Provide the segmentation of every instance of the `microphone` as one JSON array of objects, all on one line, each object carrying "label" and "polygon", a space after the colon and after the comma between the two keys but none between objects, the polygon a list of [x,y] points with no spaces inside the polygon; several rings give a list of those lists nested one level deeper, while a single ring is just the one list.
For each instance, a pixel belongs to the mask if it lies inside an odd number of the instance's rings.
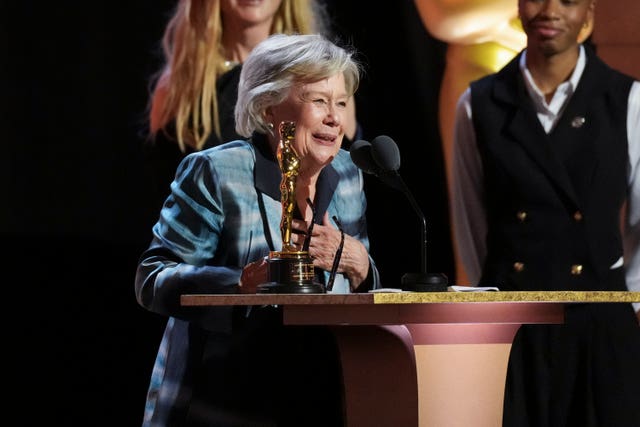
[{"label": "microphone", "polygon": [[390,171],[397,172],[400,167],[400,153],[397,144],[389,137],[385,135],[380,135],[371,141],[372,148],[371,153],[374,161],[385,171]]},{"label": "microphone", "polygon": [[354,142],[350,150],[352,160],[356,166],[366,173],[375,175],[388,185],[404,193],[422,223],[421,236],[422,240],[421,251],[421,273],[406,273],[401,277],[402,290],[425,292],[430,291],[446,291],[448,282],[446,275],[439,273],[427,273],[427,227],[426,218],[414,197],[404,182],[398,171],[400,167],[400,154],[397,144],[389,136],[381,135],[373,139],[371,143],[361,140]]},{"label": "microphone", "polygon": [[[373,175],[377,177],[382,181],[396,190],[403,191],[403,185],[400,181],[397,171],[400,165],[400,154],[396,144],[390,138],[385,136],[381,136],[374,139],[371,143],[364,140],[358,140],[353,143],[350,149],[350,156],[355,165],[365,173]],[[387,143],[385,138],[391,140],[392,144]]]},{"label": "microphone", "polygon": [[380,173],[380,169],[374,161],[371,153],[372,147],[370,142],[363,140],[357,140],[350,146],[350,156],[355,165],[365,173],[374,175],[378,175]]}]

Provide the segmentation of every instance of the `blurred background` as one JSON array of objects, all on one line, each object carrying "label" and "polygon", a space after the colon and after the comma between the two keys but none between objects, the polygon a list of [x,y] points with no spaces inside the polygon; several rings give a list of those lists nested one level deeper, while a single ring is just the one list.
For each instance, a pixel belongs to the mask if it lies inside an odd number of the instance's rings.
[{"label": "blurred background", "polygon": [[[0,132],[3,148],[0,157],[0,241],[3,250],[2,287],[9,290],[5,297],[5,325],[10,401],[8,414],[20,417],[19,426],[58,421],[65,425],[138,426],[142,419],[146,390],[165,319],[141,309],[135,301],[133,286],[136,261],[149,242],[157,212],[150,210],[149,185],[142,162],[142,145],[149,80],[160,64],[160,39],[174,0],[61,2],[27,1],[0,3],[1,89]],[[356,47],[367,71],[357,96],[358,115],[367,141],[384,133],[395,140],[401,151],[400,173],[428,220],[428,272],[443,273],[456,284],[456,269],[450,235],[445,158],[447,136],[440,92],[445,71],[457,59],[446,48],[453,43],[423,20],[430,4],[439,7],[448,2],[396,0],[386,7],[366,1],[329,0],[328,4],[335,32],[342,42]],[[366,185],[371,248],[386,287],[398,287],[403,273],[420,271],[421,220],[403,195],[367,175]],[[596,23],[596,44],[600,24],[612,25],[615,31],[600,30],[605,61],[639,77],[640,39],[636,25],[640,17],[637,0],[617,0],[627,8],[625,17],[605,17],[621,8],[599,8]],[[466,84],[466,74],[456,84]]]}]

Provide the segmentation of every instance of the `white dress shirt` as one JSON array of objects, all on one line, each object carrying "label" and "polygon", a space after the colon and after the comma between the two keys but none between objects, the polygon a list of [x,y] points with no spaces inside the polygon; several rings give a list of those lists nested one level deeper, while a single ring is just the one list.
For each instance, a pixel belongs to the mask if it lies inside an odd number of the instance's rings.
[{"label": "white dress shirt", "polygon": [[[458,101],[455,118],[452,171],[452,191],[451,204],[456,248],[470,283],[474,285],[478,283],[487,250],[485,240],[487,229],[487,223],[485,207],[482,202],[484,189],[482,165],[479,153],[476,148],[476,137],[472,122],[471,93],[468,87]],[[629,162],[627,166],[629,191],[623,228],[624,250],[624,258],[617,261],[611,268],[615,268],[625,264],[626,270],[626,281],[629,291],[640,291],[640,82],[635,80],[629,94],[627,124]],[[557,88],[551,101],[547,103],[542,93],[536,86],[526,65],[526,49],[521,57],[519,65],[529,94],[533,100],[539,120],[548,134],[553,129],[574,92],[586,65],[586,54],[582,46],[578,61],[571,77]],[[634,307],[636,311],[640,310],[640,303],[635,303]]]}]

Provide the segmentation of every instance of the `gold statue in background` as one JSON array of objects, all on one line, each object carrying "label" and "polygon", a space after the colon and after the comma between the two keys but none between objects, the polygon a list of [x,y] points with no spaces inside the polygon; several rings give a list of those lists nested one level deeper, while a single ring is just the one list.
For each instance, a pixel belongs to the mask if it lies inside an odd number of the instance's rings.
[{"label": "gold statue in background", "polygon": [[277,150],[277,157],[282,175],[280,186],[282,209],[282,217],[280,227],[283,245],[282,252],[298,252],[297,248],[291,244],[292,224],[293,215],[296,205],[296,183],[300,165],[300,160],[292,144],[294,139],[295,131],[295,122],[287,121],[282,121],[279,126],[280,141]]}]

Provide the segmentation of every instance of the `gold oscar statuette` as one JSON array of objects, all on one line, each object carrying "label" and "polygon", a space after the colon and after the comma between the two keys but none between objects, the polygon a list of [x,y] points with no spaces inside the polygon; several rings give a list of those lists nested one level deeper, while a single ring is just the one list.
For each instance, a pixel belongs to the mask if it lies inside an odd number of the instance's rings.
[{"label": "gold oscar statuette", "polygon": [[282,211],[280,226],[282,241],[282,249],[278,251],[271,251],[267,260],[269,272],[269,282],[258,286],[257,293],[325,293],[326,291],[323,285],[315,280],[313,261],[307,250],[299,250],[291,241],[293,216],[296,209],[296,182],[300,167],[300,159],[293,145],[295,133],[295,122],[282,121],[278,129],[280,138],[277,150],[277,159],[282,175],[280,186]]}]

